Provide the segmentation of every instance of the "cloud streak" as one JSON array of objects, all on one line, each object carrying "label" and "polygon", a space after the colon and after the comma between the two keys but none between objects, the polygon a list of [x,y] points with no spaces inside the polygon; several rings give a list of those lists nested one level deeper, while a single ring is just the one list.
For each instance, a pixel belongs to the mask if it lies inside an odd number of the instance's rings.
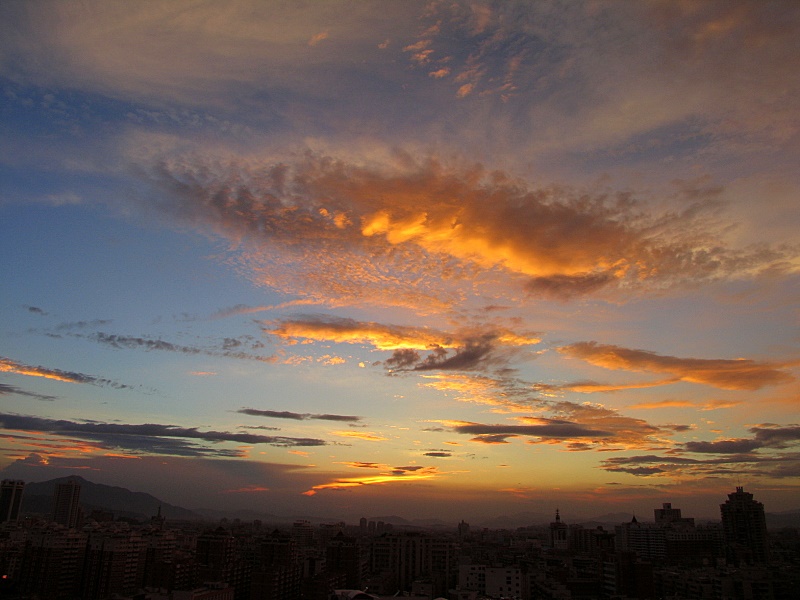
[{"label": "cloud streak", "polygon": [[[81,422],[65,420],[60,420],[6,413],[1,413],[0,424],[6,430],[31,431],[40,431],[62,435],[80,436],[93,440],[100,440],[108,444],[123,448],[132,448],[153,453],[173,454],[172,439],[187,440],[196,440],[212,443],[230,442],[241,444],[263,444],[281,447],[309,447],[326,445],[324,440],[313,438],[301,438],[220,431],[202,431],[197,428],[152,423],[142,424],[125,424],[88,421]],[[235,451],[230,455],[241,456],[241,452]]]},{"label": "cloud streak", "polygon": [[237,411],[237,413],[260,417],[284,419],[299,420],[320,420],[346,422],[358,422],[362,420],[362,417],[350,415],[322,414],[299,413],[288,411],[277,411],[248,408],[244,408]]},{"label": "cloud streak", "polygon": [[118,389],[132,389],[132,386],[121,384],[112,380],[106,379],[84,374],[79,372],[48,368],[41,366],[33,366],[24,364],[5,357],[0,357],[0,372],[4,372],[32,377],[44,378],[62,382],[94,385],[102,387],[110,387]]},{"label": "cloud streak", "polygon": [[151,339],[133,336],[129,336],[97,332],[85,337],[101,344],[117,349],[137,349],[147,351],[158,351],[173,352],[190,355],[197,355],[220,356],[228,358],[244,360],[251,360],[270,363],[277,359],[273,356],[262,356],[232,349],[242,345],[241,341],[230,338],[226,338],[222,343],[222,350],[212,350],[191,346],[179,345],[159,339]]},{"label": "cloud streak", "polygon": [[3,383],[0,383],[0,395],[16,395],[28,397],[43,401],[52,401],[57,399],[56,396],[40,394],[32,392],[26,391],[16,386]]},{"label": "cloud streak", "polygon": [[572,345],[560,347],[559,352],[568,357],[582,359],[591,364],[613,370],[625,370],[635,372],[650,372],[671,374],[677,380],[703,384],[727,390],[756,390],[769,386],[790,383],[796,379],[784,369],[797,363],[763,362],[746,359],[709,359],[683,358],[658,354],[650,351],[629,349],[620,346],[600,344],[593,342],[581,342]]}]

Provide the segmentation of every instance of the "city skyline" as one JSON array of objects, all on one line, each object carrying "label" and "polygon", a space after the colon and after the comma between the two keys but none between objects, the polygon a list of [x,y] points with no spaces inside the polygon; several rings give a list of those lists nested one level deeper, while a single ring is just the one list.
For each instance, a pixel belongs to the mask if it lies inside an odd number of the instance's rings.
[{"label": "city skyline", "polygon": [[530,511],[646,512],[669,501],[696,518],[709,518],[729,490],[744,486],[775,513],[800,508],[799,343],[800,225],[800,6],[792,2],[322,2],[306,4],[239,1],[224,6],[192,2],[5,3],[0,8],[0,79],[3,85],[0,161],[1,331],[0,336],[1,478],[40,481],[68,475],[135,489],[187,508],[224,507],[308,514],[397,514],[424,517],[473,518]]}]

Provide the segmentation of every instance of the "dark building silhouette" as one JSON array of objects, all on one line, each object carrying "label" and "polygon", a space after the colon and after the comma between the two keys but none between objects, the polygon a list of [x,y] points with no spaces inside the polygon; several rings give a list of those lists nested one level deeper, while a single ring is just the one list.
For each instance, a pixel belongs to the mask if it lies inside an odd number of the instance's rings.
[{"label": "dark building silhouette", "polygon": [[20,508],[24,487],[24,481],[5,479],[0,486],[0,523],[5,522],[14,522],[18,521]]},{"label": "dark building silhouette", "polygon": [[71,530],[48,528],[34,529],[28,537],[22,555],[19,582],[20,591],[41,598],[74,598],[79,595],[87,541],[86,534]]},{"label": "dark building silhouette", "polygon": [[397,533],[387,533],[372,539],[370,561],[370,569],[373,574],[378,574],[380,579],[373,579],[370,589],[381,587],[381,593],[390,595],[398,592],[410,592],[415,580],[426,579],[433,583],[434,595],[442,596],[447,594],[447,590],[455,586],[458,575],[458,553],[456,543],[448,539],[442,539],[432,535],[413,532],[401,532]]},{"label": "dark building silhouette", "polygon": [[196,556],[198,572],[200,583],[215,582],[225,582],[234,590],[236,600],[244,600],[250,596],[251,565],[240,559],[237,552],[237,541],[231,532],[223,527],[219,527],[214,530],[209,530],[197,537]]},{"label": "dark building silhouette", "polygon": [[263,539],[259,548],[257,562],[253,569],[250,596],[251,600],[260,600],[266,598],[273,600],[295,600],[299,598],[302,578],[302,569],[299,563],[297,541],[290,536],[275,529],[270,535]]},{"label": "dark building silhouette", "polygon": [[341,531],[327,544],[326,551],[326,567],[329,572],[334,573],[341,573],[345,575],[345,580],[344,587],[351,589],[357,589],[361,587],[362,572],[361,571],[362,566],[360,548],[355,538],[345,536]]},{"label": "dark building silhouette", "polygon": [[568,550],[568,540],[569,530],[567,524],[561,521],[560,513],[558,509],[556,509],[555,520],[550,523],[550,544],[553,549],[562,550]]},{"label": "dark building silhouette", "polygon": [[75,528],[78,523],[80,511],[79,499],[81,487],[78,481],[70,479],[64,482],[56,484],[54,492],[53,507],[53,521],[69,528]]},{"label": "dark building silhouette", "polygon": [[728,501],[720,505],[723,532],[727,556],[735,564],[765,563],[769,557],[768,539],[764,507],[762,503],[753,499],[753,494],[744,492],[743,487],[738,486],[735,493],[728,494]]},{"label": "dark building silhouette", "polygon": [[86,547],[81,588],[83,600],[102,600],[115,594],[124,595],[133,593],[142,585],[145,553],[146,549],[140,532],[122,527],[116,529],[100,529],[90,532]]}]

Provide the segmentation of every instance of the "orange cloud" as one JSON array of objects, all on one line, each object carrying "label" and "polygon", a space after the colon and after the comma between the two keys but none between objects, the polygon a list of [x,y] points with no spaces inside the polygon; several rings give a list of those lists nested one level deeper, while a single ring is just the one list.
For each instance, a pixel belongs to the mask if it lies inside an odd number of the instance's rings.
[{"label": "orange cloud", "polygon": [[251,493],[266,492],[270,491],[270,488],[261,486],[254,485],[251,485],[236,489],[223,490],[225,491],[221,492],[227,494],[232,493]]},{"label": "orange cloud", "polygon": [[428,382],[422,385],[447,393],[454,393],[456,400],[463,402],[470,402],[495,407],[501,412],[523,412],[531,410],[531,402],[517,397],[504,388],[501,382],[493,378],[485,376],[465,375],[454,373],[423,375]]},{"label": "orange cloud", "polygon": [[634,409],[647,409],[670,408],[687,408],[696,406],[694,402],[679,400],[662,400],[664,401],[643,402],[631,405],[627,408]]},{"label": "orange cloud", "polygon": [[327,317],[308,317],[300,319],[286,320],[267,324],[266,332],[286,340],[293,341],[304,339],[342,343],[369,344],[380,350],[415,349],[427,349],[436,347],[453,348],[459,343],[451,336],[443,332],[419,327],[384,325],[372,322],[361,322],[350,319]]},{"label": "orange cloud", "polygon": [[343,437],[352,438],[368,441],[386,441],[390,438],[386,438],[374,433],[369,432],[349,431],[332,431],[331,434]]},{"label": "orange cloud", "polygon": [[72,373],[54,369],[49,369],[39,366],[30,366],[22,364],[7,358],[0,358],[0,372],[4,372],[35,377],[40,377],[63,382],[76,383],[86,383],[94,378],[76,373]]},{"label": "orange cloud", "polygon": [[643,402],[631,405],[627,408],[634,409],[648,409],[671,408],[697,408],[700,410],[707,411],[725,408],[729,408],[743,403],[739,401],[714,400],[701,403],[697,403],[681,400],[662,400],[664,401]]},{"label": "orange cloud", "polygon": [[308,45],[314,47],[322,41],[328,38],[329,36],[328,32],[320,32],[312,37],[308,42]]},{"label": "orange cloud", "polygon": [[[645,217],[636,202],[626,197],[611,198],[558,187],[538,188],[500,172],[488,172],[479,167],[450,167],[432,159],[415,162],[407,155],[379,164],[307,153],[291,164],[246,156],[222,158],[141,156],[133,160],[152,165],[151,180],[168,192],[178,214],[231,240],[240,250],[240,261],[254,279],[279,291],[331,306],[351,303],[413,307],[419,310],[442,310],[463,301],[464,291],[458,284],[468,281],[476,294],[510,286],[530,294],[564,298],[610,290],[676,285],[757,272],[789,257],[789,252],[750,253],[729,251],[721,241],[708,250],[709,226],[700,219],[675,224],[675,217]],[[371,332],[379,342],[386,331]],[[141,139],[136,148],[150,145]],[[425,345],[425,340],[415,340],[411,344]]]},{"label": "orange cloud", "polygon": [[610,392],[634,389],[644,389],[666,385],[680,381],[678,377],[669,379],[649,382],[645,382],[625,384],[603,384],[591,382],[580,382],[558,386],[555,389],[580,393]]},{"label": "orange cloud", "polygon": [[604,345],[593,342],[582,342],[557,349],[566,356],[583,359],[591,364],[613,370],[644,371],[671,374],[678,380],[709,385],[723,389],[736,390],[757,390],[767,386],[792,382],[796,379],[783,369],[794,363],[762,362],[746,359],[703,359],[674,357],[643,350],[635,350],[612,345]]},{"label": "orange cloud", "polygon": [[443,474],[435,467],[424,467],[414,466],[412,467],[397,467],[390,473],[385,473],[375,476],[371,476],[348,478],[338,478],[328,483],[316,485],[302,494],[311,497],[320,491],[327,490],[342,490],[364,486],[373,485],[381,485],[391,483],[408,482],[432,479]]}]

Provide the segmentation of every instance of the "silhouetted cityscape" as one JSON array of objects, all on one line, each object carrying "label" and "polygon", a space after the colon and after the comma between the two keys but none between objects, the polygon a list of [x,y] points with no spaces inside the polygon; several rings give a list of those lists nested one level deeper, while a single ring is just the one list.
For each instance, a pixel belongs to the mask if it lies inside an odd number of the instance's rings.
[{"label": "silhouetted cityscape", "polygon": [[447,529],[425,530],[362,517],[357,525],[341,522],[313,524],[306,519],[284,524],[223,519],[219,521],[167,520],[159,510],[146,521],[116,516],[112,511],[95,509],[86,515],[80,502],[81,478],[55,481],[50,515],[25,511],[24,481],[3,480],[0,497],[0,596],[10,599],[221,600],[312,600],[369,599],[404,596],[430,600],[622,600],[626,599],[791,600],[800,584],[800,539],[796,528],[767,531],[764,506],[740,486],[720,505],[720,521],[698,524],[670,502],[654,509],[653,522],[636,518],[613,526],[573,524],[556,508],[552,522],[513,529],[472,528],[463,520]]}]

